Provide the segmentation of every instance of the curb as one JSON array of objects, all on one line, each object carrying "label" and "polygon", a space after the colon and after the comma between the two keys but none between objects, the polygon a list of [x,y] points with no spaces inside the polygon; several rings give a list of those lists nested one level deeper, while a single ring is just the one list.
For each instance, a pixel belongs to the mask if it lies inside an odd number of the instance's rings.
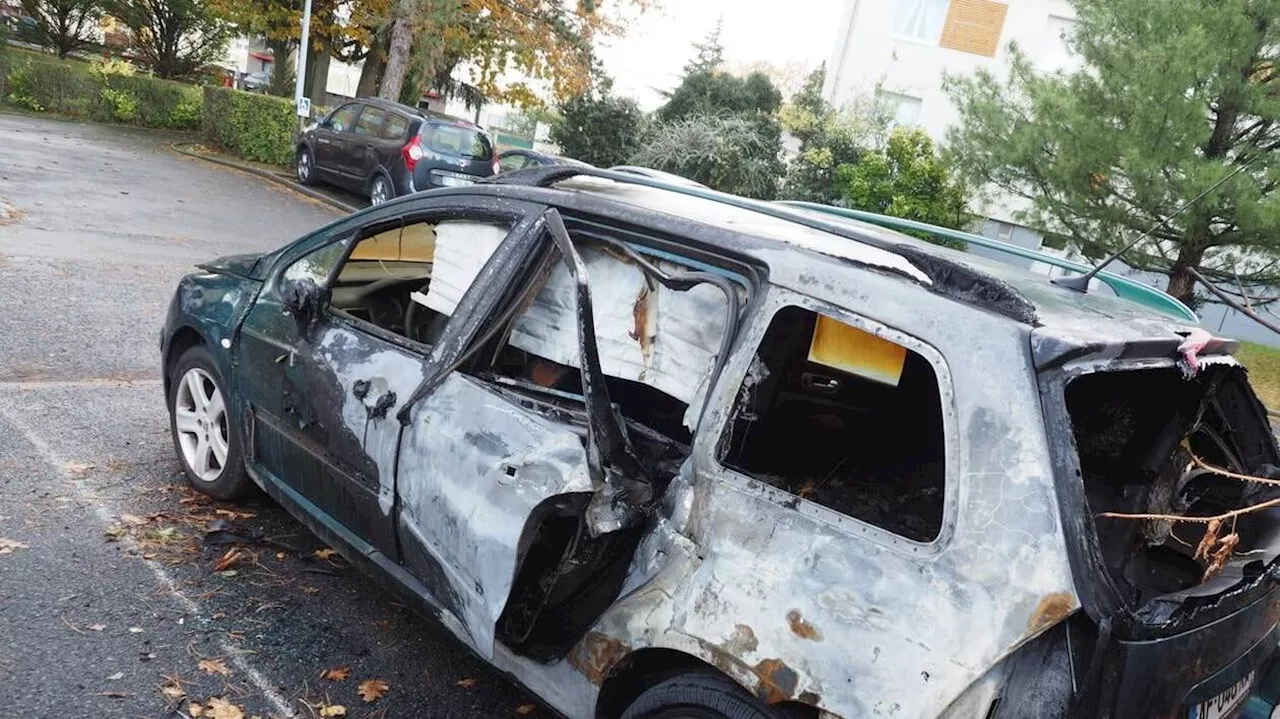
[{"label": "curb", "polygon": [[202,154],[183,147],[197,144],[191,141],[177,141],[169,144],[171,149],[181,154],[242,171],[284,186],[304,195],[347,213],[353,213],[363,209],[336,199],[325,194],[285,178],[278,174],[253,166],[218,157]]}]

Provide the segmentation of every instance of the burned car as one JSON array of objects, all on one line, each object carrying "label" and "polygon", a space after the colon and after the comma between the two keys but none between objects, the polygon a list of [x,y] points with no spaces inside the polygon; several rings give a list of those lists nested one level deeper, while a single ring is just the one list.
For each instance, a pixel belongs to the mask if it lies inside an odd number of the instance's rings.
[{"label": "burned car", "polygon": [[1225,717],[1240,712],[1269,671],[1280,611],[1275,559],[1280,550],[1280,459],[1263,411],[1227,341],[1129,302],[1052,286],[1045,277],[843,218],[588,168],[550,167],[512,172],[486,183],[413,195],[345,217],[273,253],[216,260],[179,283],[162,338],[166,388],[175,446],[192,485],[224,499],[258,486],[359,566],[373,573],[481,656],[569,717]]}]

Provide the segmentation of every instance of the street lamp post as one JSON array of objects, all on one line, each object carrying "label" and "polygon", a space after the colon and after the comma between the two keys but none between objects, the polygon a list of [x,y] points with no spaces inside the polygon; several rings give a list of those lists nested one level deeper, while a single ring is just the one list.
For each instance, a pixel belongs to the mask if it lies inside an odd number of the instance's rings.
[{"label": "street lamp post", "polygon": [[305,0],[302,18],[301,33],[297,56],[295,87],[295,106],[297,114],[304,124],[310,113],[310,99],[304,97],[304,89],[306,69],[306,55],[309,45],[309,30],[312,0]]}]

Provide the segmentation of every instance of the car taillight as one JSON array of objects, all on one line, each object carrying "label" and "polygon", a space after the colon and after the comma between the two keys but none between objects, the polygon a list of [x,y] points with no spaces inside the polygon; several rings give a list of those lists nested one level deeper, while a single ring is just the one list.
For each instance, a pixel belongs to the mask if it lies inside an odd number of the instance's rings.
[{"label": "car taillight", "polygon": [[499,159],[495,159],[492,164],[492,169],[494,175],[500,174],[501,170]]},{"label": "car taillight", "polygon": [[411,172],[414,170],[417,161],[423,158],[424,152],[419,142],[419,138],[415,136],[402,149],[402,154],[407,169]]}]

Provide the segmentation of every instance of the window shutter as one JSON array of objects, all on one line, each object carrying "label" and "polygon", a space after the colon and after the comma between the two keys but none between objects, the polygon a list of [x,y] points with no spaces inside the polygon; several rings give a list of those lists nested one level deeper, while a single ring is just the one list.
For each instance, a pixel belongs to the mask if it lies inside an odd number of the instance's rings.
[{"label": "window shutter", "polygon": [[1006,3],[989,0],[952,0],[943,29],[939,45],[943,47],[991,57],[996,54],[1008,7]]}]

